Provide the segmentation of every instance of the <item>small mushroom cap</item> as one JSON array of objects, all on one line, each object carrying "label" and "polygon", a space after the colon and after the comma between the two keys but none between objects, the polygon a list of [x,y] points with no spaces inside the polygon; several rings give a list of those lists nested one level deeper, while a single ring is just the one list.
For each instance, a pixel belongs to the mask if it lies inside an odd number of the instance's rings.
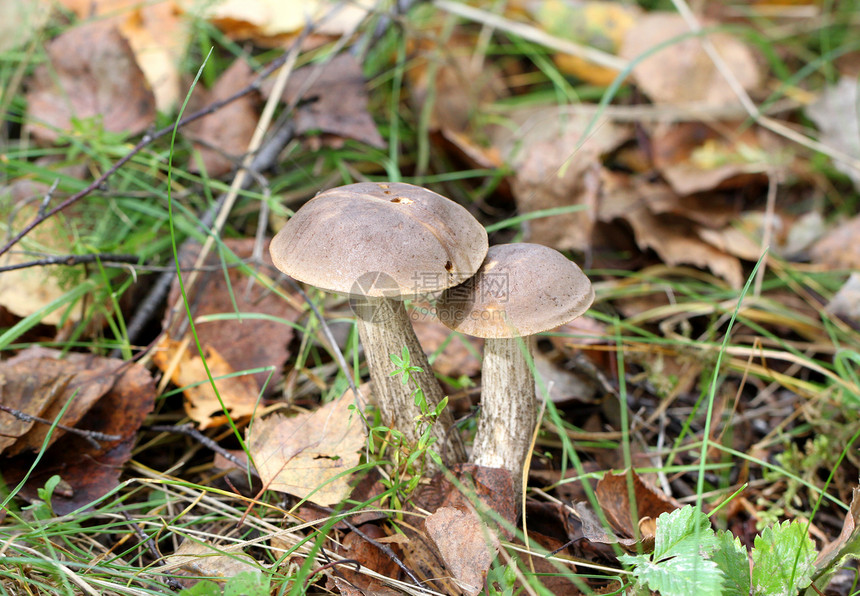
[{"label": "small mushroom cap", "polygon": [[448,327],[469,335],[485,338],[508,338],[531,335],[550,330],[577,318],[587,311],[595,298],[591,282],[578,266],[556,250],[542,245],[520,243],[491,246],[483,264],[474,277],[461,284],[443,292],[436,308],[438,318]]},{"label": "small mushroom cap", "polygon": [[474,274],[483,261],[488,249],[487,235],[482,225],[462,206],[430,190],[404,183],[373,182],[341,186],[321,193],[301,207],[272,240],[270,250],[275,266],[284,273],[300,281],[329,291],[373,297],[412,297],[440,291],[457,284]]}]

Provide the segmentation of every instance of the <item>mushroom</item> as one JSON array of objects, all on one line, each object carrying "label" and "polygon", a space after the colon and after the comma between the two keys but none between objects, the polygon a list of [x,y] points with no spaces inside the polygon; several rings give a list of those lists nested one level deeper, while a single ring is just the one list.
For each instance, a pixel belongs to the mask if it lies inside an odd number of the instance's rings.
[{"label": "mushroom", "polygon": [[[414,420],[423,413],[414,402],[413,389],[391,375],[395,368],[390,356],[408,348],[412,365],[421,368],[412,377],[424,394],[429,410],[434,410],[444,396],[413,330],[402,300],[436,293],[455,285],[474,274],[485,257],[488,247],[486,230],[462,206],[430,190],[403,183],[374,183],[353,184],[327,190],[306,203],[273,238],[270,249],[275,267],[297,280],[333,292],[349,294],[383,423],[402,432],[414,444],[419,439]],[[465,461],[465,451],[458,433],[448,433],[453,424],[452,414],[445,408],[431,430],[444,454],[446,443],[451,462]]]},{"label": "mushroom", "polygon": [[436,308],[438,318],[448,327],[469,335],[485,338],[482,372],[481,414],[470,460],[480,466],[504,468],[511,472],[518,492],[536,421],[536,397],[531,355],[531,336],[554,328],[581,316],[595,299],[592,285],[580,268],[558,251],[542,245],[521,243],[491,246],[483,264],[473,278],[443,292]]}]

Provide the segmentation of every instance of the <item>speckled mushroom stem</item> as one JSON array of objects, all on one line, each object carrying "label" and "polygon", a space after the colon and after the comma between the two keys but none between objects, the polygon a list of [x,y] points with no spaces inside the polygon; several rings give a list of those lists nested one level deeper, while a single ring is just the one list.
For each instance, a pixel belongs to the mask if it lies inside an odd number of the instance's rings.
[{"label": "speckled mushroom stem", "polygon": [[[413,374],[413,379],[423,391],[430,411],[434,409],[445,396],[418,341],[402,301],[386,298],[369,299],[364,297],[365,305],[355,309],[358,319],[359,335],[363,345],[378,406],[381,412],[383,423],[392,428],[401,430],[412,444],[417,443],[419,437],[415,430],[414,419],[422,414],[412,398],[413,385],[404,387],[399,376],[389,376],[395,367],[390,354],[400,355],[404,346],[409,350],[411,364],[421,368],[421,372]],[[445,408],[430,432],[437,440],[437,452],[450,464],[464,462],[467,457],[460,436],[456,430],[452,430],[453,420],[450,410]]]},{"label": "speckled mushroom stem", "polygon": [[530,337],[522,338],[487,338],[485,342],[482,373],[481,411],[471,457],[472,462],[481,466],[505,468],[511,472],[516,495],[520,495],[524,465],[529,453],[532,435],[536,424],[536,398],[534,377],[524,350],[531,354]]}]

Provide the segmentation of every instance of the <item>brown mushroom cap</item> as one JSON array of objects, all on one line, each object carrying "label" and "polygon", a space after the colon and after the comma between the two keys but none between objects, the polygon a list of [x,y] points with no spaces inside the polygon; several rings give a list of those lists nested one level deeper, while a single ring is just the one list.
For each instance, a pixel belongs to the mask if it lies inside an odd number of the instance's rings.
[{"label": "brown mushroom cap", "polygon": [[362,293],[372,297],[391,296],[391,286],[396,286],[401,296],[413,296],[440,291],[461,282],[475,273],[487,253],[488,243],[486,231],[464,207],[434,192],[411,184],[374,182],[348,185],[323,192],[301,207],[272,240],[270,250],[275,266],[295,279],[332,292],[349,293],[361,276],[381,273],[389,277],[388,284],[362,288]]},{"label": "brown mushroom cap", "polygon": [[490,246],[486,259],[474,277],[444,292],[437,304],[437,316],[448,327],[469,335],[485,338],[507,338],[532,335],[553,329],[578,317],[588,310],[595,296],[590,281],[578,266],[556,250],[542,245],[520,243]]}]

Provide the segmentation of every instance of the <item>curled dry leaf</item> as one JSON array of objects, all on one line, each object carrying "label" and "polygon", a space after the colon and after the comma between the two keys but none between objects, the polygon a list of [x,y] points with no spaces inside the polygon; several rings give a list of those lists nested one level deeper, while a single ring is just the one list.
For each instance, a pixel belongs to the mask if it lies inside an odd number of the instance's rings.
[{"label": "curled dry leaf", "polygon": [[50,142],[56,141],[61,132],[71,130],[73,119],[98,118],[106,131],[134,134],[142,132],[155,120],[155,99],[128,43],[114,26],[107,22],[96,21],[69,29],[46,45],[50,65],[40,65],[33,74],[27,94],[28,112],[26,127],[31,134],[43,141]]},{"label": "curled dry leaf", "polygon": [[326,506],[338,503],[348,496],[351,490],[349,474],[344,474],[359,463],[360,455],[359,451],[365,442],[365,424],[356,411],[348,408],[356,402],[350,389],[340,398],[313,411],[288,418],[278,414],[253,422],[248,431],[249,448],[256,468],[266,489],[284,492]]},{"label": "curled dry leaf", "polygon": [[654,164],[676,192],[683,195],[709,190],[728,188],[739,188],[753,183],[766,184],[765,172],[776,172],[784,168],[788,158],[781,143],[773,136],[757,128],[745,126],[741,123],[727,123],[709,126],[699,122],[690,122],[656,126],[651,136]]},{"label": "curled dry leaf", "polygon": [[188,350],[184,342],[176,341],[166,336],[153,352],[152,360],[164,373],[170,373],[171,382],[183,389],[185,397],[185,409],[188,416],[199,424],[200,429],[219,426],[227,423],[227,412],[232,419],[237,420],[251,417],[257,409],[259,398],[259,392],[253,378],[248,375],[234,376],[235,370],[224,359],[217,350],[211,347],[204,347],[206,363],[217,388],[217,394],[209,380],[202,357]]},{"label": "curled dry leaf", "polygon": [[[634,66],[632,73],[634,80],[655,103],[672,104],[696,104],[700,107],[718,107],[739,103],[737,98],[704,49],[700,37],[690,36],[650,54]],[[674,38],[690,33],[689,27],[680,14],[672,13],[651,12],[638,19],[633,27],[628,30],[620,51],[622,57],[631,61],[637,60],[656,47]],[[726,33],[711,33],[707,36],[743,88],[748,91],[759,88],[763,78],[761,70],[751,49],[738,39]]]},{"label": "curled dry leaf", "polygon": [[[680,507],[679,503],[666,495],[661,491],[646,484],[634,470],[627,473],[614,474],[608,471],[597,484],[595,493],[603,511],[613,530],[627,538],[637,536],[634,527],[641,527],[640,522],[644,518],[656,519],[660,514],[671,512]],[[636,509],[632,507],[629,499],[628,482],[632,483],[632,493],[635,500]],[[635,510],[639,519],[631,518]]]}]

